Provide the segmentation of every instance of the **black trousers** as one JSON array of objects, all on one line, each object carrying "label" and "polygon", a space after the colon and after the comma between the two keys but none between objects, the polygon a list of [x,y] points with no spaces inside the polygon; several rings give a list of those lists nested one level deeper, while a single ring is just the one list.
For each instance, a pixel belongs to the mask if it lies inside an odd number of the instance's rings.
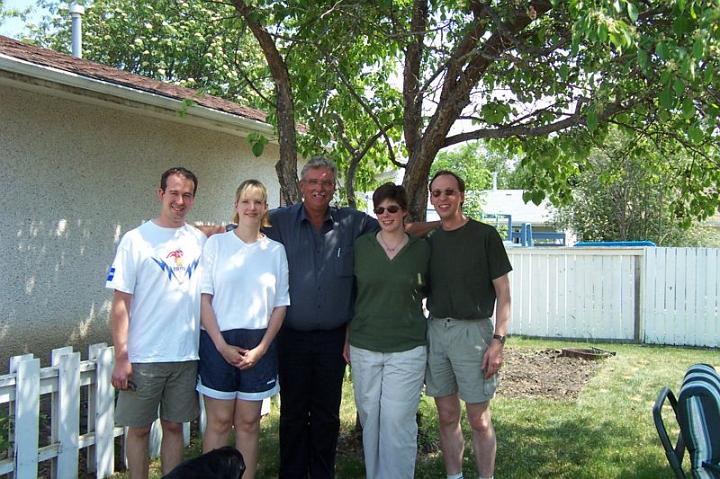
[{"label": "black trousers", "polygon": [[280,441],[280,479],[308,478],[317,479],[334,478],[336,449],[340,423],[339,413],[345,364],[342,354],[345,336],[345,326],[329,331],[297,331],[284,327],[278,336],[279,370],[281,390]]}]

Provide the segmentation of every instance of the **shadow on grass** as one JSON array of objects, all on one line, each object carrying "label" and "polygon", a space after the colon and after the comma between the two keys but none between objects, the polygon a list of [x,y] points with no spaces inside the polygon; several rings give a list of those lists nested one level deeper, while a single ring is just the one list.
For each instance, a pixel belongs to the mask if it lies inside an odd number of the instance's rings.
[{"label": "shadow on grass", "polygon": [[[362,457],[361,439],[354,433],[354,426],[342,422],[336,460],[336,477],[340,479],[345,478],[364,478],[364,465]],[[259,460],[257,478],[277,478],[279,470],[279,415],[276,408],[274,413],[262,418],[261,425]]]},{"label": "shadow on grass", "polygon": [[[643,449],[633,446],[638,439],[635,426],[606,421],[601,422],[590,416],[581,416],[554,421],[551,412],[546,411],[538,418],[524,414],[511,423],[498,416],[494,422],[498,438],[497,469],[502,476],[516,479],[529,478],[552,478],[595,479],[601,477],[655,479],[672,476],[669,468],[658,465],[657,456],[649,454],[643,455]],[[546,404],[550,409],[553,404]]]},{"label": "shadow on grass", "polygon": [[[654,455],[638,445],[639,439],[635,425],[623,423],[623,418],[613,421],[600,421],[591,415],[579,411],[577,415],[568,415],[567,411],[562,412],[563,419],[557,420],[556,409],[564,406],[554,402],[529,402],[504,401],[495,411],[493,420],[498,438],[496,477],[517,479],[534,478],[562,478],[585,479],[608,478],[669,479],[673,477],[669,468]],[[422,430],[427,444],[420,440],[415,479],[445,477],[442,456],[437,448],[437,424],[435,416],[429,414],[423,418]],[[277,478],[279,469],[278,416],[276,412],[262,419],[261,426],[258,478]],[[357,479],[365,477],[361,450],[352,437],[354,424],[345,420],[341,427],[341,436],[337,454],[336,477]],[[467,477],[476,477],[469,428],[465,419],[463,425],[466,443],[463,467]],[[195,437],[191,446],[185,450],[186,459],[201,454],[199,438]],[[156,467],[150,477],[159,478],[159,472]],[[422,405],[430,414],[432,403]],[[504,414],[506,410],[515,410],[515,415]],[[658,442],[657,451],[664,459]]]}]

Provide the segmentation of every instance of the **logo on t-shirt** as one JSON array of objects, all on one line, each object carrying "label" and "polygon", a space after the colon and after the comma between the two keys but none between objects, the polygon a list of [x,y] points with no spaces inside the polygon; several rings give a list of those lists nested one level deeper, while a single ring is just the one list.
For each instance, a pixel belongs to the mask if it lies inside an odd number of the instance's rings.
[{"label": "logo on t-shirt", "polygon": [[170,252],[166,255],[165,259],[159,258],[152,258],[161,269],[166,272],[169,282],[174,278],[180,283],[183,283],[186,278],[190,279],[197,268],[199,263],[199,258],[196,259],[186,267],[184,263],[184,254],[182,250],[178,249]]}]

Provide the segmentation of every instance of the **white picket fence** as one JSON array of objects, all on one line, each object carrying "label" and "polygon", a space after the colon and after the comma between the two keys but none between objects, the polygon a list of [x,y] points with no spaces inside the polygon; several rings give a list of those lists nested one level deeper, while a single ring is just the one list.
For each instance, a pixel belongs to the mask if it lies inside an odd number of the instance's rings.
[{"label": "white picket fence", "polygon": [[513,268],[510,278],[514,310],[509,333],[544,337],[622,340],[658,344],[720,347],[720,250],[705,248],[510,248],[508,252]]},{"label": "white picket fence", "polygon": [[[114,438],[123,435],[123,428],[114,427],[114,390],[111,385],[113,349],[103,344],[97,344],[90,347],[88,360],[80,362],[80,352],[73,352],[71,346],[53,350],[50,367],[41,368],[39,359],[28,354],[11,358],[9,374],[0,376],[0,406],[9,419],[8,438],[11,446],[7,458],[0,461],[0,474],[10,474],[19,479],[38,477],[39,463],[50,460],[51,478],[76,478],[78,474],[79,454],[85,448],[87,456],[87,468],[91,471],[96,471],[97,477],[109,477],[114,471]],[[41,396],[49,395],[51,404],[49,444],[39,448]],[[82,434],[80,429],[81,388],[87,388],[86,410],[81,413],[87,417],[87,430]]]},{"label": "white picket fence", "polygon": [[[40,462],[49,461],[50,477],[54,479],[74,479],[78,477],[80,453],[86,453],[86,472],[94,472],[97,478],[109,477],[114,473],[115,459],[115,438],[125,434],[124,428],[114,426],[115,391],[110,382],[114,363],[114,348],[104,343],[90,345],[88,359],[80,362],[80,353],[68,347],[52,350],[50,367],[41,368],[39,359],[30,354],[11,357],[9,374],[0,375],[0,417],[10,418],[9,428],[0,427],[0,434],[6,434],[10,447],[4,460],[4,451],[0,451],[0,476],[6,475],[18,479],[38,478]],[[47,418],[39,409],[43,396],[49,396],[50,410],[50,434],[44,441],[50,443],[40,447],[41,428],[40,417]],[[159,457],[162,435],[159,418],[152,424],[149,441],[149,453],[152,458]],[[200,433],[204,433],[206,422],[205,408],[201,399],[199,423]],[[185,447],[190,443],[190,423],[184,423],[183,432]],[[271,403],[269,398],[263,401],[261,412],[263,416],[270,413]],[[81,431],[80,417],[86,417],[86,431]]]}]

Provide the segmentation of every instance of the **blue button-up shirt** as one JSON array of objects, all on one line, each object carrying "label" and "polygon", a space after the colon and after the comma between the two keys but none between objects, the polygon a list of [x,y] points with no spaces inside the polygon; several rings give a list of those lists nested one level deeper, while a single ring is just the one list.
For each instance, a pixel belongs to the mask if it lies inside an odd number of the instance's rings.
[{"label": "blue button-up shirt", "polygon": [[300,331],[329,330],[342,326],[352,318],[354,301],[354,242],[359,236],[379,228],[377,220],[361,212],[348,208],[329,208],[325,221],[319,230],[313,227],[301,202],[292,206],[275,209],[270,212],[271,227],[263,230],[270,238],[280,242],[285,246],[289,269],[289,285],[291,304],[288,308],[284,322],[287,327]]}]

